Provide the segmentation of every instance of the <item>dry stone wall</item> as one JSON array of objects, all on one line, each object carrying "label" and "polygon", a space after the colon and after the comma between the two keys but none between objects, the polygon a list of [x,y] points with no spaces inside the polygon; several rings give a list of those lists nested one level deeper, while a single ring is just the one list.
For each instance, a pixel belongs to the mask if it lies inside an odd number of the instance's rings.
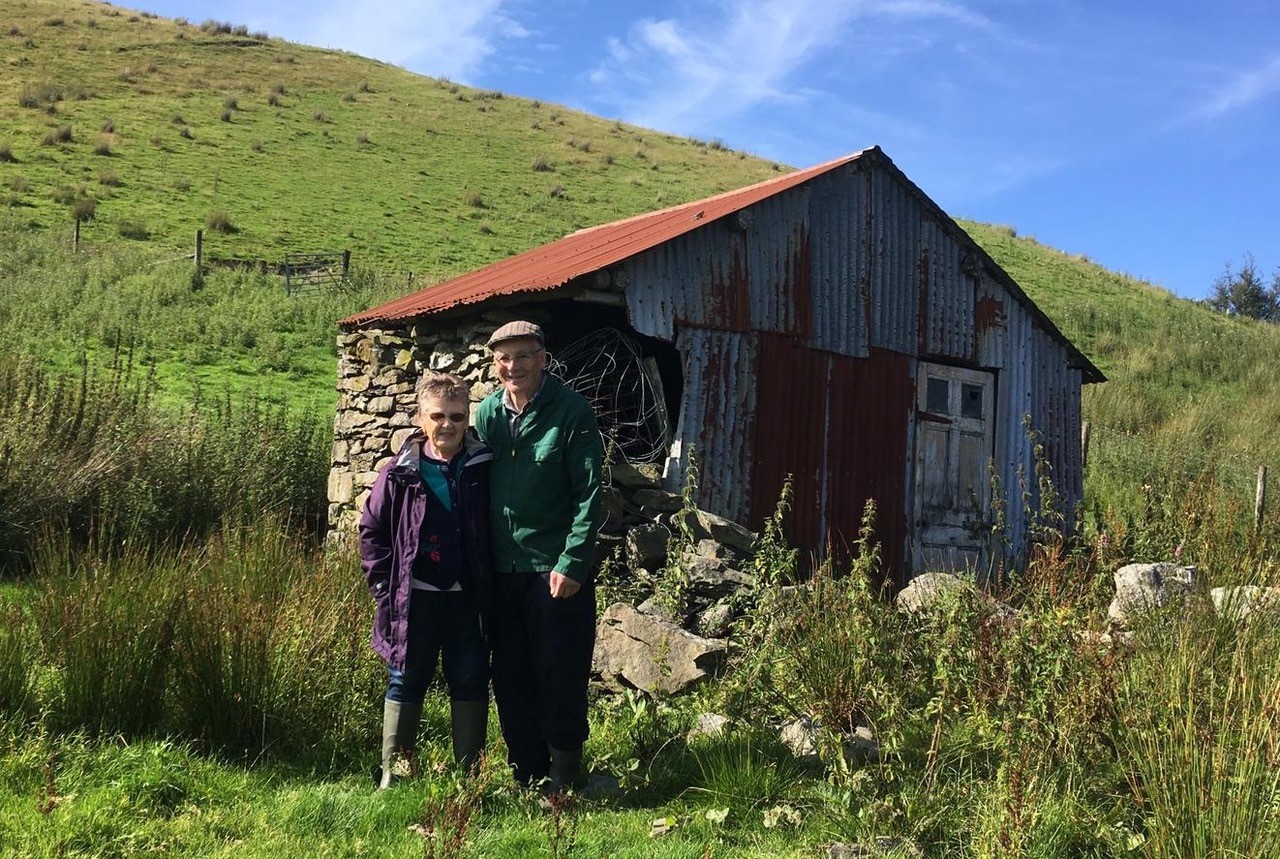
[{"label": "dry stone wall", "polygon": [[416,320],[402,325],[386,324],[338,335],[338,399],[328,488],[329,524],[334,539],[349,539],[355,532],[360,512],[381,467],[392,457],[413,430],[415,384],[426,369],[456,374],[471,386],[472,409],[496,387],[485,343],[493,329],[518,316],[498,310],[475,317],[451,320]]}]

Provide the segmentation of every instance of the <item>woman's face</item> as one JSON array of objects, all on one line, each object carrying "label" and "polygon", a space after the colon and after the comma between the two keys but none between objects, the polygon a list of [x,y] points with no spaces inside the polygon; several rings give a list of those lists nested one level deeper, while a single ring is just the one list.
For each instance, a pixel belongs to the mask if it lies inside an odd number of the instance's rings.
[{"label": "woman's face", "polygon": [[421,401],[417,419],[418,425],[439,454],[446,458],[450,458],[460,450],[469,422],[469,402],[465,400],[455,400],[436,397],[427,397]]}]

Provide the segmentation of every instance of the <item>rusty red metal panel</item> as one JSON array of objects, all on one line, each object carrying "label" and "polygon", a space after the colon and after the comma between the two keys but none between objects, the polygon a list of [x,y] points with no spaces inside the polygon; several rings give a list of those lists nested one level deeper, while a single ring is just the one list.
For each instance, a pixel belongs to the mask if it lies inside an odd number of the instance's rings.
[{"label": "rusty red metal panel", "polygon": [[897,581],[902,577],[907,535],[906,489],[908,426],[914,402],[911,355],[873,348],[867,359],[839,356],[807,348],[796,338],[774,334],[761,334],[750,522],[757,528],[774,510],[786,475],[792,475],[795,499],[789,522],[795,544],[820,556],[830,549],[843,556],[856,538],[862,510],[867,498],[875,498],[878,507],[877,538],[882,544],[887,568]]},{"label": "rusty red metal panel", "polygon": [[873,349],[867,359],[835,356],[829,394],[828,494],[826,501],[827,525],[825,539],[840,556],[846,555],[857,535],[863,508],[868,499],[876,500],[875,538],[881,545],[885,571],[900,587],[905,581],[909,534],[908,505],[909,424],[915,401],[912,357],[894,351]]},{"label": "rusty red metal panel", "polygon": [[822,546],[820,528],[827,431],[825,416],[825,386],[831,354],[807,348],[798,338],[772,333],[760,335],[757,395],[757,415],[753,452],[750,525],[757,528],[774,511],[786,476],[792,475],[795,502],[788,520],[791,539],[802,548],[817,552]]}]

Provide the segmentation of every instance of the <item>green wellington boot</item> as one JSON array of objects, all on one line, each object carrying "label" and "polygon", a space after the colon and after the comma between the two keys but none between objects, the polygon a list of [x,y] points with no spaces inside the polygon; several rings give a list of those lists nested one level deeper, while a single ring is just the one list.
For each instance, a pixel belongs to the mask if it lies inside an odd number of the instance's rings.
[{"label": "green wellington boot", "polygon": [[451,701],[451,728],[454,760],[469,776],[478,773],[480,757],[486,744],[488,711],[489,707],[487,699],[477,701]]},{"label": "green wellington boot", "polygon": [[384,698],[384,712],[381,766],[376,783],[379,789],[390,788],[397,777],[409,774],[407,764],[411,761],[416,742],[423,704],[400,703]]},{"label": "green wellington boot", "polygon": [[577,789],[580,785],[580,772],[583,755],[582,746],[567,750],[549,747],[550,761],[550,766],[546,788],[547,794],[556,794]]}]

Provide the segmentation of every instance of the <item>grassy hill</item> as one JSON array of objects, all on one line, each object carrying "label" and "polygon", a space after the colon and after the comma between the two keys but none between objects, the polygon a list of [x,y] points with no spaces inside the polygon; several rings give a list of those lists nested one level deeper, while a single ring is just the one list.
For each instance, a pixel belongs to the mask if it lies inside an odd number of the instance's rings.
[{"label": "grassy hill", "polygon": [[552,105],[427,78],[363,57],[293,44],[227,24],[174,21],[85,0],[15,0],[0,8],[0,161],[0,197],[32,228],[69,232],[76,204],[96,210],[83,239],[96,245],[127,238],[160,252],[191,253],[195,229],[208,225],[207,254],[277,260],[287,251],[351,249],[355,262],[385,271],[454,274],[586,226],[754,182],[784,168],[725,148],[593,117]]}]

